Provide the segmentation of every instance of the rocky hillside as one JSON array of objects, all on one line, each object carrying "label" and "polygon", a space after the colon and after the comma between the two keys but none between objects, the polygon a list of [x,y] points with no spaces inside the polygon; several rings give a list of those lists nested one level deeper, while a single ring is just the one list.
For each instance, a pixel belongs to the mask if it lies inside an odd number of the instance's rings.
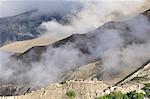
[{"label": "rocky hillside", "polygon": [[[32,57],[29,55],[32,55],[33,59],[40,58],[40,57],[33,56],[36,55],[40,56],[44,50],[45,50],[52,46],[53,47],[65,47],[66,45],[68,46],[72,46],[77,49],[82,50],[80,51],[86,54],[90,54],[90,49],[88,45],[92,44],[92,47],[97,47],[96,42],[100,42],[98,41],[97,40],[97,36],[102,32],[107,30],[108,29],[116,29],[122,32],[121,36],[127,41],[125,43],[129,45],[133,43],[140,43],[145,41],[137,42],[138,40],[138,38],[133,38],[129,36],[133,36],[129,34],[130,30],[130,28],[127,23],[121,22],[117,22],[111,21],[106,23],[102,26],[101,26],[95,30],[88,32],[90,33],[82,34],[74,34],[61,40],[55,42],[55,43],[45,46],[39,46],[38,48],[38,45],[34,46],[33,46],[29,49],[24,50],[27,51],[22,53],[23,54],[18,54],[15,56],[22,57],[26,57],[24,58],[22,59],[28,59],[27,57]],[[150,10],[148,10],[140,14],[143,15],[149,18],[150,16]],[[39,51],[36,51],[37,50]]]},{"label": "rocky hillside", "polygon": [[138,83],[145,82],[149,82],[150,80],[150,64],[148,63],[149,64],[145,64],[136,70],[134,71],[122,80],[119,82],[115,84],[118,85],[130,82],[130,81]]},{"label": "rocky hillside", "polygon": [[41,32],[45,30],[40,30],[39,27],[40,26],[42,22],[46,22],[52,20],[52,19],[56,19],[58,21],[65,22],[61,20],[63,19],[62,18],[61,16],[56,14],[57,15],[45,14],[38,14],[38,10],[34,10],[30,11],[23,13],[19,15],[8,17],[0,18],[0,46],[16,41],[19,41],[31,39],[39,37],[40,33]]},{"label": "rocky hillside", "polygon": [[[104,31],[111,28],[112,29],[116,29],[122,32],[121,36],[125,39],[124,45],[125,43],[124,47],[134,43],[136,44],[140,44],[146,41],[136,42],[139,41],[138,38],[131,38],[133,37],[129,34],[128,36],[127,33],[130,33],[130,27],[128,27],[128,25],[123,22],[108,22],[98,29],[86,34],[75,34],[69,37],[62,40],[58,41],[53,44],[43,47],[34,47],[26,52],[22,54],[17,54],[13,56],[18,59],[24,61],[22,62],[28,63],[38,61],[40,60],[43,53],[44,52],[48,49],[49,50],[52,48],[50,47],[59,48],[65,48],[69,46],[71,46],[75,49],[80,51],[82,54],[87,56],[87,58],[88,59],[88,55],[89,56],[94,53],[92,51],[91,53],[91,48],[94,48],[95,51],[98,47],[96,43],[101,41],[98,39],[100,31]],[[66,72],[62,77],[59,77],[63,80],[69,80],[79,78],[85,79],[90,78],[94,78],[95,76],[98,80],[102,80],[106,82],[116,83],[120,80],[127,76],[129,74],[135,71],[139,66],[137,66],[133,68],[126,68],[122,69],[119,73],[109,73],[102,69],[103,62],[101,62],[101,57],[102,56],[97,56],[99,57],[94,57],[88,60],[87,61],[87,63],[83,65],[85,65],[86,66],[79,66],[79,68],[75,68]],[[94,60],[98,60],[97,62],[95,63],[90,63],[93,64],[95,65],[86,65],[87,64],[94,61]],[[145,63],[150,60],[148,59],[143,61]],[[99,61],[100,61],[100,63],[98,62]],[[90,70],[90,75],[89,73]],[[127,71],[129,72],[126,72]]]},{"label": "rocky hillside", "polygon": [[[105,50],[109,49],[109,46],[105,46],[106,42],[113,42],[114,38],[113,39],[107,38],[110,35],[103,35],[108,30],[117,30],[119,33],[119,37],[121,37],[124,41],[121,47],[117,48],[120,52],[127,48],[131,45],[139,45],[144,44],[148,42],[145,38],[141,38],[137,36],[134,36],[130,33],[133,33],[131,26],[128,22],[116,22],[113,21],[106,23],[102,26],[86,34],[74,34],[64,39],[58,41],[52,44],[45,46],[33,46],[30,50],[30,48],[26,51],[22,53],[16,53],[10,57],[15,61],[20,61],[28,67],[18,67],[14,74],[14,76],[20,75],[25,72],[25,73],[29,71],[32,67],[32,63],[36,62],[41,61],[41,58],[45,52],[54,48],[67,48],[68,46],[75,49],[79,51],[81,56],[85,56],[86,62],[83,64],[70,69],[65,71],[59,75],[57,80],[55,84],[50,84],[47,88],[38,90],[34,92],[31,92],[36,89],[28,85],[29,82],[25,82],[26,84],[18,87],[18,82],[16,85],[15,81],[25,79],[27,78],[18,78],[13,80],[6,83],[1,80],[0,95],[4,96],[19,95],[21,96],[7,97],[1,98],[4,99],[55,99],[63,99],[67,98],[66,93],[73,90],[76,94],[76,99],[80,99],[89,98],[91,99],[95,97],[100,96],[106,93],[110,93],[112,91],[123,91],[125,93],[139,89],[140,90],[144,86],[143,83],[149,83],[149,69],[150,69],[149,65],[144,65],[132,66],[128,68],[124,67],[121,67],[121,70],[116,72],[114,67],[109,70],[109,71],[105,69],[101,66],[104,64],[101,54],[97,57],[94,52],[95,52],[104,45]],[[148,19],[147,23],[149,23],[149,10],[141,14],[147,17]],[[143,59],[142,64],[149,62],[149,57]],[[106,40],[102,41],[102,36],[106,37]],[[13,85],[6,85],[8,84],[13,82]],[[110,33],[116,35],[113,31]],[[124,65],[121,62],[120,65]],[[80,82],[79,79],[83,79]],[[26,93],[30,93],[24,96]],[[11,66],[12,64],[7,63]],[[88,80],[93,79],[95,80]],[[119,56],[122,57],[122,55]]]},{"label": "rocky hillside", "polygon": [[[71,80],[60,83],[57,83],[51,84],[47,87],[36,91],[32,91],[31,93],[26,94],[26,91],[28,91],[31,89],[25,90],[27,89],[22,90],[20,87],[21,90],[19,90],[19,87],[14,93],[18,91],[20,91],[17,93],[21,93],[26,95],[14,96],[10,96],[0,97],[0,99],[69,99],[69,97],[65,94],[69,92],[74,92],[75,94],[75,99],[94,99],[94,97],[98,97],[103,95],[108,94],[112,92],[118,92],[120,91],[124,93],[127,93],[132,91],[143,92],[142,89],[146,83],[150,83],[150,75],[149,77],[150,64],[146,64],[148,65],[143,66],[143,68],[139,69],[133,74],[128,77],[133,79],[127,79],[126,78],[126,82],[118,82],[118,84],[113,86],[114,85],[109,85],[104,83],[101,81],[97,81],[97,79],[87,80],[80,79],[76,80]],[[143,77],[143,75],[147,75],[147,78],[145,79],[139,77]],[[12,89],[8,89],[7,94],[9,90],[11,90]],[[134,81],[133,78],[133,76],[134,77]],[[137,81],[138,79],[138,83]]]}]

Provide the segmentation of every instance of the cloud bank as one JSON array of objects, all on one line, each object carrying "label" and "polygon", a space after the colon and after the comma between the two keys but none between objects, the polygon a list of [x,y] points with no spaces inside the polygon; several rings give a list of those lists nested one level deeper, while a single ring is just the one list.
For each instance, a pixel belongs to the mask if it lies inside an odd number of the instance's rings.
[{"label": "cloud bank", "polygon": [[123,20],[139,14],[139,12],[141,12],[148,9],[148,7],[150,4],[150,2],[149,2],[145,0],[122,1],[102,1],[104,0],[96,2],[93,1],[93,2],[78,1],[78,4],[80,4],[80,10],[77,10],[75,7],[71,14],[69,13],[64,16],[69,19],[70,23],[70,24],[67,25],[61,24],[54,20],[52,21],[47,22],[43,22],[43,23],[40,28],[44,28],[47,29],[47,34],[50,33],[59,34],[57,35],[72,34],[79,34],[86,33],[97,28],[107,22],[112,21],[119,20]]}]

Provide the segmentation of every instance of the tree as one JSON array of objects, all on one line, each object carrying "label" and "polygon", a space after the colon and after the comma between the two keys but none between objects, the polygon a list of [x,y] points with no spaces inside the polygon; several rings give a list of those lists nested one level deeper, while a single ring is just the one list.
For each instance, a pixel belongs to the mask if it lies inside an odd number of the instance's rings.
[{"label": "tree", "polygon": [[74,99],[75,97],[75,92],[74,91],[70,91],[65,94],[71,99]]}]

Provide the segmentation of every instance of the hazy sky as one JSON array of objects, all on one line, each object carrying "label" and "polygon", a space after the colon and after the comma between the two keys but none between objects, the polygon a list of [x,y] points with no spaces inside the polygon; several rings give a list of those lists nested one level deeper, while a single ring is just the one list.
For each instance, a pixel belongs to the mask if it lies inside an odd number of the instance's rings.
[{"label": "hazy sky", "polygon": [[25,0],[27,1],[21,0],[0,0],[0,17],[9,16],[10,16],[22,13],[26,11],[29,11],[33,9],[37,9],[37,7],[40,11],[45,12],[54,12],[63,13],[68,11],[73,8],[78,8],[75,6],[79,6],[80,5],[79,2],[73,2],[58,0],[54,1],[50,0]]},{"label": "hazy sky", "polygon": [[[91,0],[0,0],[0,17],[9,16],[15,15],[23,12],[26,11],[37,8],[41,9],[40,10],[52,12],[50,11],[54,12],[57,11],[62,12],[70,10],[72,8],[76,8],[76,6],[80,6],[80,2],[83,1],[81,2],[85,1],[83,2],[87,1],[91,1]],[[131,1],[129,0],[96,0],[97,1]],[[134,1],[143,1],[141,0],[131,0]],[[72,2],[67,2],[70,1]],[[74,2],[76,1],[76,3]],[[93,1],[95,0],[92,0]]]}]

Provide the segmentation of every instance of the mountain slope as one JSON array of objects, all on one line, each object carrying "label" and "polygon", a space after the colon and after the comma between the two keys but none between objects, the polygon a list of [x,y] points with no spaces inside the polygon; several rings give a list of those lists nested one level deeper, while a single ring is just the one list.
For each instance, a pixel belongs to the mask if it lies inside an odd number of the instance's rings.
[{"label": "mountain slope", "polygon": [[[60,41],[54,41],[54,43],[50,44],[47,43],[47,41],[43,41],[43,45],[38,45],[38,40],[31,40],[32,43],[33,41],[33,46],[31,43],[30,47],[24,50],[23,47],[19,48],[23,50],[23,51],[18,50],[18,53],[15,54],[11,57],[13,58],[23,62],[24,63],[29,65],[26,65],[30,67],[32,63],[40,61],[42,57],[46,52],[56,48],[68,48],[68,46],[80,52],[80,56],[85,56],[86,61],[82,66],[80,65],[74,68],[69,69],[69,73],[68,71],[64,71],[63,74],[59,75],[62,79],[58,78],[58,82],[74,79],[91,79],[96,77],[99,80],[101,80],[105,82],[110,82],[109,84],[113,85],[123,79],[130,74],[135,71],[140,67],[142,67],[140,65],[133,67],[131,65],[131,68],[121,67],[121,69],[119,72],[114,68],[108,69],[108,71],[102,68],[106,68],[104,67],[100,67],[105,64],[104,63],[103,59],[102,54],[96,53],[99,56],[95,56],[94,57],[96,50],[116,40],[116,38],[108,38],[111,36],[116,35],[114,31],[109,32],[109,35],[105,35],[103,34],[108,33],[107,30],[117,30],[117,34],[119,31],[119,37],[121,37],[122,38],[124,42],[123,42],[122,46],[117,49],[116,50],[123,53],[123,49],[129,48],[127,47],[131,45],[136,45],[145,44],[145,42],[147,42],[145,38],[141,39],[130,34],[132,29],[131,29],[130,25],[125,22],[115,22],[111,21],[111,22],[106,23],[102,26],[86,34],[74,34],[66,38],[62,38],[58,39]],[[21,71],[26,72],[28,72],[28,70],[21,70],[23,68],[18,67],[19,72],[21,75],[20,70]],[[149,11],[144,12],[144,13],[148,18],[149,16]],[[147,62],[150,58],[147,58],[142,61],[143,63]],[[7,47],[3,46],[7,49],[2,50],[4,51],[10,48],[11,47]],[[14,46],[15,48],[15,44],[12,44],[12,45],[8,45],[12,47]],[[108,45],[105,50],[109,49]],[[25,41],[25,45],[30,43],[26,43],[26,41]],[[121,54],[119,58],[123,56]],[[121,63],[120,63],[120,65],[125,65]],[[104,36],[105,38],[100,38]],[[17,74],[19,75],[17,70]],[[63,64],[62,67],[60,68],[63,68]],[[149,19],[148,22],[149,24]],[[104,40],[105,42],[102,41]],[[109,53],[112,54],[114,53]],[[20,78],[23,79],[25,78]]]},{"label": "mountain slope", "polygon": [[[45,46],[39,46],[38,40],[30,40],[32,41],[28,43],[25,41],[24,45],[21,42],[21,46],[26,46],[25,47],[26,48],[24,51],[24,47],[19,48],[23,50],[22,51],[18,50],[19,51],[18,54],[13,55],[12,57],[16,59],[21,61],[26,64],[30,67],[32,62],[37,62],[41,60],[41,56],[42,57],[44,56],[42,55],[48,51],[50,51],[54,48],[62,48],[64,49],[70,47],[80,52],[81,54],[81,56],[85,56],[86,58],[86,60],[84,64],[82,65],[85,65],[96,59],[96,60],[100,59],[100,62],[102,57],[101,55],[95,55],[95,54],[103,45],[105,49],[105,43],[101,43],[103,39],[106,42],[105,39],[111,40],[110,41],[116,43],[116,41],[114,42],[114,38],[109,38],[108,34],[107,36],[106,34],[105,38],[101,38],[105,32],[105,30],[107,34],[107,30],[117,30],[119,33],[119,35],[124,41],[120,49],[118,49],[116,50],[122,52],[121,48],[122,49],[126,49],[126,47],[131,45],[134,44],[143,44],[146,42],[145,39],[139,40],[139,38],[136,38],[130,34],[131,27],[125,22],[112,22],[114,21],[106,23],[104,25],[86,34],[74,34],[64,39],[62,38],[57,39],[60,41],[55,40],[57,41],[56,42],[52,44],[52,43]],[[106,70],[101,69],[101,65],[103,65],[103,61],[98,65],[94,68],[92,68],[94,73],[93,74],[93,78],[94,76],[98,78],[98,80],[106,80],[106,82],[113,80],[115,78],[120,80],[141,66],[138,65],[134,67],[134,66],[130,68],[124,68],[121,71],[117,72],[116,73],[115,68],[112,68],[111,67],[110,73],[108,72],[109,70],[110,69]],[[3,50],[5,50],[13,49],[13,45],[14,46],[15,46],[15,42],[14,44],[11,45],[11,44],[5,47],[5,46],[2,48],[7,48]],[[110,32],[109,35],[116,35],[115,32]],[[73,72],[76,74],[71,74],[77,76],[78,78],[78,73],[80,74],[79,72]],[[63,79],[66,80],[72,79],[75,77],[65,77],[69,79]],[[146,59],[142,62],[146,62],[150,59]],[[81,67],[81,74],[83,68],[81,66],[77,66],[77,67]],[[114,80],[113,85],[115,82],[116,84],[118,80]],[[106,50],[107,50],[107,46],[109,50],[109,45],[108,47],[106,43]],[[14,48],[17,53],[17,49]],[[21,69],[23,68],[18,68],[18,70]],[[33,42],[33,46],[32,44],[31,42]],[[84,78],[84,74],[82,77]],[[46,44],[44,40],[44,43]],[[111,72],[111,71],[115,71],[113,72]],[[28,46],[25,45],[27,44]],[[19,53],[22,52],[24,53]],[[70,68],[73,69],[75,68]],[[125,72],[128,71],[127,73]]]},{"label": "mountain slope", "polygon": [[21,41],[14,42],[10,44],[4,46],[0,48],[0,51],[10,52],[17,53],[23,53],[32,48],[32,47],[41,46],[46,46],[51,44],[55,42],[63,39],[69,36],[70,35],[62,36],[56,35],[52,34],[52,36],[50,33],[49,35],[45,35],[34,39]]},{"label": "mountain slope", "polygon": [[33,11],[29,11],[19,15],[8,17],[0,18],[0,46],[7,44],[11,42],[26,40],[35,38],[39,37],[40,33],[41,32],[45,30],[41,30],[37,28],[40,26],[42,22],[46,22],[51,20],[53,19],[57,19],[55,20],[59,21],[63,18],[60,15],[56,14],[53,15],[49,14],[38,14],[38,10],[31,10]]}]

